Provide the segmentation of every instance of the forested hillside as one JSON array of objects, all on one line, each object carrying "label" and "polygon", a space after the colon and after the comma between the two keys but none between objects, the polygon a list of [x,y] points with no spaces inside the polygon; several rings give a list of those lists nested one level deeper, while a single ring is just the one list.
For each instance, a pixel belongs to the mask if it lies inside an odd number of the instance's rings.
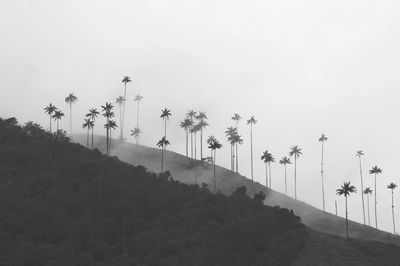
[{"label": "forested hillside", "polygon": [[288,265],[303,246],[305,239],[305,229],[299,218],[287,210],[262,205],[264,196],[261,192],[253,198],[247,197],[245,186],[238,189],[230,196],[209,193],[207,186],[187,185],[174,181],[168,172],[158,175],[148,172],[144,167],[127,165],[114,157],[108,157],[95,150],[89,150],[78,144],[70,143],[63,132],[52,134],[45,132],[38,124],[28,123],[21,128],[14,118],[0,120],[0,265],[178,265]]}]

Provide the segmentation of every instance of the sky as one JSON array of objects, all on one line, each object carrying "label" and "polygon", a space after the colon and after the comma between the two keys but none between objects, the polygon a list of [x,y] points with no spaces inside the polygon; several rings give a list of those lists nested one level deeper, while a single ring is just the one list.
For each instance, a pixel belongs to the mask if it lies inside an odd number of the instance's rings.
[{"label": "sky", "polygon": [[[172,144],[170,149],[181,153],[185,152],[185,135],[179,125],[188,109],[207,112],[209,127],[204,131],[205,136],[214,134],[225,147],[219,152],[217,164],[230,168],[230,150],[224,132],[228,126],[233,126],[232,115],[238,112],[243,118],[238,129],[245,142],[239,149],[239,173],[250,176],[250,161],[249,128],[244,121],[254,115],[258,121],[254,128],[254,161],[255,181],[265,183],[265,166],[259,156],[267,149],[278,159],[287,155],[291,146],[299,145],[304,153],[298,162],[298,198],[317,207],[322,208],[320,169],[321,145],[318,140],[322,132],[329,138],[325,146],[326,209],[334,213],[334,203],[337,199],[339,215],[344,215],[344,199],[336,197],[335,190],[346,180],[360,188],[358,161],[355,155],[357,150],[364,150],[363,167],[365,185],[373,187],[373,178],[367,171],[376,164],[384,170],[378,178],[378,224],[381,229],[392,231],[390,192],[386,187],[390,182],[400,183],[397,170],[400,127],[398,123],[400,72],[400,1],[338,1],[298,0],[294,1],[228,0],[206,1],[180,0],[116,1],[1,0],[0,5],[0,117],[16,116],[21,123],[34,119],[48,129],[48,118],[42,109],[51,102],[67,114],[61,125],[67,131],[69,111],[64,99],[71,91],[80,99],[73,107],[73,133],[84,133],[82,127],[83,117],[89,108],[97,108],[123,94],[122,77],[128,74],[134,82],[128,85],[126,115],[126,136],[136,123],[136,107],[133,99],[136,94],[142,94],[140,126],[143,131],[142,144],[154,147],[163,134],[163,123],[160,117],[163,107],[171,109],[172,115],[168,123],[168,135]],[[349,196],[349,218],[362,223],[361,193]],[[283,167],[276,162],[272,167],[272,188],[284,192]],[[288,195],[293,195],[293,166],[288,169]],[[395,191],[396,219],[400,224],[400,191]],[[98,134],[105,134],[100,119],[94,131]],[[373,199],[371,198],[371,214],[373,214]]]}]

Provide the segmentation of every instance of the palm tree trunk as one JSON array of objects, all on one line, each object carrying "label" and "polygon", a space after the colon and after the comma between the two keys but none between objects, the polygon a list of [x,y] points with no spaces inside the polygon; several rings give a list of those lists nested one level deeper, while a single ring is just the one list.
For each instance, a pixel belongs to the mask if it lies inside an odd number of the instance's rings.
[{"label": "palm tree trunk", "polygon": [[214,170],[213,168],[214,176],[214,194],[216,191],[216,150],[214,150],[214,161],[213,159],[214,163]]},{"label": "palm tree trunk", "polygon": [[197,158],[197,133],[195,130],[194,137],[194,157],[196,161]]},{"label": "palm tree trunk", "polygon": [[370,227],[370,207],[369,198],[369,194],[367,194],[367,198],[368,210],[368,224]]},{"label": "palm tree trunk", "polygon": [[124,84],[125,89],[124,92],[123,110],[122,111],[122,119],[120,127],[121,127],[121,139],[123,139],[124,123],[125,110],[126,96],[126,81]]},{"label": "palm tree trunk", "polygon": [[193,160],[193,132],[190,133],[191,137],[191,157]]},{"label": "palm tree trunk", "polygon": [[203,158],[203,147],[202,143],[203,137],[203,128],[201,128],[200,135],[200,152],[201,152],[200,157],[201,161]]},{"label": "palm tree trunk", "polygon": [[94,148],[93,145],[94,130],[94,126],[91,131],[91,144],[92,150]]},{"label": "palm tree trunk", "polygon": [[377,221],[377,194],[376,187],[377,189],[376,184],[376,176],[377,176],[375,173],[375,192],[374,190],[375,194],[375,223],[376,229],[378,228]]},{"label": "palm tree trunk", "polygon": [[238,144],[236,141],[236,173],[238,173]]},{"label": "palm tree trunk", "polygon": [[322,141],[322,145],[321,162],[321,174],[322,188],[323,210],[325,213],[325,203],[324,186],[324,174],[323,167],[324,151],[324,141]]},{"label": "palm tree trunk", "polygon": [[296,177],[297,173],[297,159],[295,154],[295,168],[294,177],[295,193],[295,199],[297,199],[297,175]]},{"label": "palm tree trunk", "polygon": [[167,133],[166,124],[167,120],[166,122],[166,118],[164,118],[164,137],[166,138]]},{"label": "palm tree trunk", "polygon": [[123,129],[122,124],[123,124],[122,117],[122,105],[121,103],[119,107],[120,111],[120,126],[121,124],[120,129],[120,138],[122,141],[123,137],[123,131],[122,133]]},{"label": "palm tree trunk", "polygon": [[139,100],[137,103],[137,128],[139,128]]},{"label": "palm tree trunk", "polygon": [[51,115],[49,115],[50,117],[50,134],[52,131],[52,119]]},{"label": "palm tree trunk", "polygon": [[345,194],[345,200],[346,216],[346,236],[348,240],[349,237],[348,222],[348,216],[347,201],[347,197]]},{"label": "palm tree trunk", "polygon": [[285,171],[285,193],[287,196],[287,168],[286,164],[284,165]]},{"label": "palm tree trunk", "polygon": [[233,161],[233,146],[232,143],[230,149],[231,147],[231,157],[230,155],[231,163],[231,170],[232,172],[234,168]]},{"label": "palm tree trunk", "polygon": [[271,173],[271,169],[270,162],[268,162],[269,174],[269,188],[272,189],[272,184]]},{"label": "palm tree trunk", "polygon": [[70,107],[70,135],[72,135],[72,102],[69,103]]},{"label": "palm tree trunk", "polygon": [[252,124],[250,124],[251,130],[250,134],[251,136],[251,177],[252,181],[254,181],[253,176],[253,148],[252,133]]},{"label": "palm tree trunk", "polygon": [[361,193],[362,201],[363,217],[364,226],[366,223],[365,216],[364,195],[363,190],[364,192],[363,187],[363,182],[362,169],[361,160],[361,156],[359,156],[360,173],[361,181]]},{"label": "palm tree trunk", "polygon": [[188,157],[188,131],[186,128],[186,157]]},{"label": "palm tree trunk", "polygon": [[111,138],[112,132],[112,128],[110,128],[109,131],[110,131],[109,136],[109,140],[110,138],[109,143],[109,155],[111,155],[112,143],[112,136]]},{"label": "palm tree trunk", "polygon": [[109,144],[108,146],[109,138],[109,131],[110,130],[106,129],[106,153],[107,157],[109,154]]},{"label": "palm tree trunk", "polygon": [[161,146],[161,151],[162,149],[161,154],[162,152],[161,165],[161,172],[164,172],[164,148],[165,147]]},{"label": "palm tree trunk", "polygon": [[268,187],[268,163],[264,163],[266,164],[266,184],[265,185],[267,189]]},{"label": "palm tree trunk", "polygon": [[391,193],[392,195],[392,211],[393,225],[393,233],[396,234],[395,226],[395,222],[394,209],[393,193],[393,192],[393,188]]},{"label": "palm tree trunk", "polygon": [[89,148],[89,135],[90,131],[88,130],[90,130],[88,126],[87,133],[87,148]]},{"label": "palm tree trunk", "polygon": [[59,119],[57,119],[57,133],[59,130]]}]

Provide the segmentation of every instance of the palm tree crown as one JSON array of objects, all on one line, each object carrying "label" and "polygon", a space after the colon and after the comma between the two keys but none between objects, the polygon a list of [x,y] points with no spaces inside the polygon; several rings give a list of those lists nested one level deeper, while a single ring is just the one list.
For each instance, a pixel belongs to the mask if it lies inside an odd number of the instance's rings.
[{"label": "palm tree crown", "polygon": [[344,195],[346,197],[350,195],[350,193],[354,193],[357,192],[356,187],[350,184],[350,182],[344,182],[343,185],[340,186],[342,187],[336,190],[336,194],[340,196],[340,195]]},{"label": "palm tree crown", "polygon": [[100,113],[96,110],[98,109],[92,108],[90,110],[89,108],[89,113],[88,113],[84,116],[89,117],[93,120],[94,121],[95,121],[97,117],[99,114]]},{"label": "palm tree crown", "polygon": [[132,82],[131,78],[129,76],[125,76],[122,81],[122,83],[126,84]]},{"label": "palm tree crown", "polygon": [[293,163],[291,161],[290,158],[286,157],[283,157],[279,162],[279,163],[284,165],[291,164]]},{"label": "palm tree crown", "polygon": [[45,112],[46,113],[51,116],[52,116],[52,115],[57,109],[54,105],[53,106],[51,102],[49,105],[44,108]]},{"label": "palm tree crown", "polygon": [[323,133],[319,139],[319,142],[326,142],[328,139]]},{"label": "palm tree crown", "polygon": [[357,150],[356,157],[360,157],[364,155],[365,155],[363,151],[361,150],[359,150],[358,152]]},{"label": "palm tree crown", "polygon": [[60,110],[56,110],[52,116],[52,117],[54,120],[58,120],[62,119],[63,115],[64,116],[66,115]]},{"label": "palm tree crown", "polygon": [[302,154],[301,150],[303,149],[299,148],[298,148],[297,144],[296,146],[294,146],[290,148],[292,150],[289,152],[289,156],[295,156],[295,158],[299,158]]},{"label": "palm tree crown", "polygon": [[367,194],[372,195],[373,191],[374,190],[372,190],[368,187],[366,187],[363,192],[363,193],[367,195]]},{"label": "palm tree crown", "polygon": [[247,124],[256,124],[257,122],[257,121],[253,115],[248,121],[247,119]]},{"label": "palm tree crown", "polygon": [[140,137],[140,136],[142,132],[143,131],[139,128],[135,127],[134,130],[131,130],[131,136],[134,136],[136,138]]},{"label": "palm tree crown", "polygon": [[170,110],[166,108],[165,107],[162,111],[162,113],[160,117],[164,119],[165,119],[169,120],[169,116],[171,116],[171,110]]},{"label": "palm tree crown", "polygon": [[72,93],[71,93],[65,98],[65,102],[68,104],[74,104],[77,100],[78,102],[78,98]]},{"label": "palm tree crown", "polygon": [[394,190],[397,186],[395,183],[391,183],[386,187],[389,189],[390,189]]},{"label": "palm tree crown", "polygon": [[125,98],[122,96],[118,96],[120,97],[116,98],[116,103],[120,106],[122,106],[125,101]]},{"label": "palm tree crown", "polygon": [[134,101],[140,102],[143,98],[144,97],[140,95],[136,95],[134,99]]},{"label": "palm tree crown", "polygon": [[191,120],[187,118],[185,118],[184,121],[183,120],[180,124],[180,127],[184,129],[185,130],[189,130],[189,129],[193,124]]},{"label": "palm tree crown", "polygon": [[166,138],[165,135],[163,138],[162,136],[162,139],[158,141],[157,146],[158,147],[163,148],[171,144],[170,143]]},{"label": "palm tree crown", "polygon": [[375,166],[368,172],[371,174],[378,174],[382,173],[382,169],[378,168],[380,167]]}]

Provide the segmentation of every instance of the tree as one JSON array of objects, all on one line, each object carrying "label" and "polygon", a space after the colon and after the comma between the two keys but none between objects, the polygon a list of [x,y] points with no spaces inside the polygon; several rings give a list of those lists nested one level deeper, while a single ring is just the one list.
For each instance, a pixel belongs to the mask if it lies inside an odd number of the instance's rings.
[{"label": "tree", "polygon": [[208,148],[212,150],[213,152],[213,164],[214,186],[214,194],[216,191],[216,150],[222,148],[222,144],[217,140],[215,139],[210,143]]},{"label": "tree", "polygon": [[188,141],[189,129],[191,128],[192,124],[191,120],[187,118],[185,118],[184,121],[183,120],[180,124],[180,127],[184,129],[185,130],[186,140],[186,157],[188,157]]},{"label": "tree", "polygon": [[[186,115],[187,115],[187,116],[190,120],[192,124],[192,126],[194,125],[194,121],[193,120],[195,117],[197,113],[195,111],[191,110],[190,109]],[[193,155],[193,133],[191,133],[191,156],[192,160],[194,158]]]},{"label": "tree", "polygon": [[285,193],[287,196],[287,164],[292,164],[290,160],[290,158],[287,158],[286,156],[282,158],[279,162],[280,164],[284,165],[285,173]]},{"label": "tree", "polygon": [[99,114],[99,113],[96,108],[91,108],[90,110],[89,108],[89,113],[86,114],[86,117],[89,117],[93,122],[93,126],[91,132],[91,147],[93,150],[93,145],[94,131],[94,127],[96,119]]},{"label": "tree", "polygon": [[297,159],[302,155],[301,148],[300,148],[296,145],[297,146],[292,146],[290,149],[292,150],[289,152],[289,156],[291,157],[294,156],[295,165],[294,178],[295,195],[295,199],[297,199]]},{"label": "tree", "polygon": [[202,160],[203,156],[203,129],[204,129],[209,125],[206,120],[207,118],[207,116],[205,112],[199,112],[199,115],[195,118],[199,121],[198,123],[200,131],[200,157]]},{"label": "tree", "polygon": [[[208,137],[206,141],[208,145],[209,145],[218,139],[214,138],[216,137],[212,135]],[[210,150],[210,157],[213,158],[213,152],[214,151]]]},{"label": "tree", "polygon": [[253,115],[248,121],[247,119],[247,125],[250,125],[250,131],[251,147],[251,177],[252,181],[254,181],[253,176],[253,124],[254,126],[257,122],[257,119],[256,121]]},{"label": "tree", "polygon": [[394,207],[393,193],[394,189],[398,186],[394,183],[390,183],[387,187],[389,189],[391,189],[391,194],[392,204],[391,208],[392,206],[392,210],[393,226],[393,233],[396,234],[395,226],[395,222]]},{"label": "tree", "polygon": [[162,136],[162,139],[158,141],[157,146],[158,147],[162,149],[161,168],[161,172],[164,172],[164,148],[169,145],[170,145],[170,142],[166,139],[165,135],[163,138]]},{"label": "tree", "polygon": [[[127,83],[133,82],[129,76],[125,76],[122,81],[123,84],[124,82],[124,99],[128,99],[126,97],[127,87]],[[120,126],[121,126],[121,134],[123,140],[124,127],[124,124],[125,110],[126,101],[124,100],[122,112],[122,122]]]},{"label": "tree", "polygon": [[[120,97],[116,98],[116,104],[118,104],[120,112],[120,125],[124,124],[123,123],[123,116],[122,111],[123,113],[123,107],[125,102],[125,98],[122,96],[118,96]],[[122,129],[123,129],[121,125],[120,130],[120,139],[122,142],[123,138],[123,134]]]},{"label": "tree", "polygon": [[197,132],[201,131],[200,130],[200,126],[199,124],[196,124],[192,125],[192,126],[189,131],[192,134],[194,134],[194,159],[197,159]]},{"label": "tree", "polygon": [[266,151],[264,151],[261,157],[261,161],[262,159],[265,163],[266,167],[266,183],[265,185],[267,189],[268,187],[268,162],[270,154],[267,149]]},{"label": "tree", "polygon": [[102,114],[106,119],[106,123],[104,126],[106,129],[106,154],[109,155],[109,120],[114,117],[114,113],[112,110],[114,106],[113,107],[111,103],[105,102],[107,103],[103,106],[101,106],[103,114]]},{"label": "tree", "polygon": [[52,117],[57,123],[57,133],[59,129],[59,121],[66,115],[60,110],[56,110],[53,115]]},{"label": "tree", "polygon": [[238,173],[238,143],[240,146],[243,142],[243,140],[239,134],[235,134],[233,137],[233,143],[235,147],[236,145],[236,156],[235,154],[236,160],[236,173]]},{"label": "tree", "polygon": [[131,136],[135,136],[134,137],[136,141],[136,145],[140,144],[139,143],[140,136],[142,132],[140,128],[136,127],[135,126],[134,130],[131,130]]},{"label": "tree", "polygon": [[108,154],[110,155],[111,153],[111,149],[112,139],[111,134],[112,136],[112,130],[117,128],[117,125],[115,121],[113,120],[108,120],[108,121],[105,125],[106,128],[109,132],[109,140],[108,144],[109,144]]},{"label": "tree", "polygon": [[[358,152],[357,150],[356,157],[360,158],[359,159],[359,166],[361,182],[361,191],[364,191],[363,180],[362,167],[361,160],[361,156],[365,155],[364,154],[362,150],[359,150]],[[366,224],[365,213],[364,195],[364,193],[361,193],[362,203],[363,216],[363,220],[364,224]]]},{"label": "tree", "polygon": [[347,201],[347,197],[351,194],[349,193],[354,193],[356,192],[356,188],[349,183],[351,182],[344,182],[343,185],[340,186],[342,187],[336,190],[336,194],[340,196],[340,195],[344,195],[345,197],[345,206],[346,214],[345,212],[346,218],[346,237],[349,238],[348,221],[348,214]]},{"label": "tree", "polygon": [[143,98],[144,97],[140,95],[136,95],[134,99],[135,102],[137,102],[137,120],[136,127],[139,128],[139,104],[140,102]]},{"label": "tree", "polygon": [[319,139],[319,143],[320,141],[322,146],[321,157],[321,181],[322,187],[323,211],[325,211],[325,201],[324,184],[324,172],[323,168],[324,160],[324,144],[328,139],[323,133],[322,135]]},{"label": "tree", "polygon": [[78,100],[78,98],[72,93],[71,93],[65,98],[65,102],[69,105],[70,109],[70,134],[72,134],[72,104],[75,104]]},{"label": "tree", "polygon": [[51,102],[49,105],[44,108],[45,113],[49,115],[50,123],[50,130],[48,131],[52,132],[52,116],[53,114],[57,109],[54,105],[53,106]]},{"label": "tree", "polygon": [[228,127],[226,131],[225,132],[227,139],[230,144],[231,148],[231,153],[230,157],[231,161],[231,171],[234,171],[234,152],[234,139],[236,134],[237,136],[237,132],[236,128],[232,127]]},{"label": "tree", "polygon": [[162,111],[162,113],[160,117],[164,120],[164,137],[166,137],[167,136],[166,131],[167,120],[169,120],[169,118],[171,115],[171,110],[170,110],[166,108],[165,107]]},{"label": "tree", "polygon": [[363,192],[363,194],[367,195],[367,202],[368,210],[367,208],[368,212],[368,224],[370,227],[370,210],[369,205],[370,207],[369,200],[369,195],[373,195],[372,194],[373,191],[368,187],[366,187]]},{"label": "tree", "polygon": [[369,172],[370,174],[374,174],[375,180],[375,190],[374,194],[375,202],[375,225],[376,229],[378,228],[377,221],[377,193],[376,178],[378,174],[382,173],[382,169],[376,166],[375,165]]},{"label": "tree", "polygon": [[86,118],[85,120],[84,118],[84,123],[82,125],[83,128],[87,128],[87,148],[89,148],[89,135],[90,131],[94,126],[94,122],[90,118]]},{"label": "tree", "polygon": [[[241,119],[241,116],[239,114],[235,113],[233,117],[230,119],[234,120],[235,124],[235,126],[238,134],[238,125]],[[238,173],[238,144],[242,144],[243,141],[239,142],[237,141],[235,142],[236,156],[236,173]],[[239,137],[240,139],[240,136]]]}]

